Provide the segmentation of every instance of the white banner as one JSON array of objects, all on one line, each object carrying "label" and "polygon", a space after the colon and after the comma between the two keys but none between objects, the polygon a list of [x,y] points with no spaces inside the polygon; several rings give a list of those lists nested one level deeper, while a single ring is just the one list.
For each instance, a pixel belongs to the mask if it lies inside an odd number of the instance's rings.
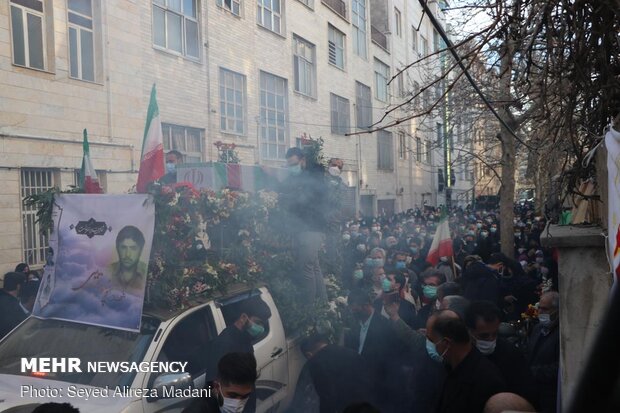
[{"label": "white banner", "polygon": [[56,197],[53,215],[54,227],[50,241],[50,248],[41,285],[32,314],[41,318],[54,318],[139,332],[145,291],[148,264],[153,236],[155,211],[153,202],[144,194],[120,195],[100,195],[65,194]]},{"label": "white banner", "polygon": [[608,159],[607,163],[608,171],[608,218],[609,250],[614,278],[614,290],[617,290],[620,279],[620,132],[610,128],[605,137],[605,143],[608,153]]}]

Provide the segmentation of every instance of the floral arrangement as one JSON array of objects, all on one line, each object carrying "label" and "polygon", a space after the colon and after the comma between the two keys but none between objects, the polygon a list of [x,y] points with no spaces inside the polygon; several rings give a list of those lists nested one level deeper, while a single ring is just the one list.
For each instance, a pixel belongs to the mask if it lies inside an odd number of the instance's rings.
[{"label": "floral arrangement", "polygon": [[521,319],[524,320],[530,320],[537,319],[538,317],[538,309],[537,305],[529,304],[525,312],[521,313]]}]

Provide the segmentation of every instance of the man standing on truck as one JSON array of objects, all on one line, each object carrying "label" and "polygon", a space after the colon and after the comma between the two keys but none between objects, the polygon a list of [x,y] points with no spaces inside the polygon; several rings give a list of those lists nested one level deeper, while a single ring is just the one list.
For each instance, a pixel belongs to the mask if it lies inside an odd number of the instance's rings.
[{"label": "man standing on truck", "polygon": [[24,283],[26,279],[26,274],[15,272],[10,272],[4,275],[4,284],[2,289],[0,289],[0,339],[3,337],[26,318],[27,316],[26,312],[21,308],[18,297],[20,292],[20,288]]},{"label": "man standing on truck", "polygon": [[300,299],[310,305],[317,301],[326,301],[327,297],[325,284],[319,262],[319,251],[323,242],[326,225],[327,202],[326,198],[327,190],[324,173],[321,165],[312,165],[300,148],[294,147],[287,150],[286,157],[288,169],[290,173],[280,189],[280,201],[287,214],[285,218],[286,224],[294,232],[294,245],[298,270],[296,274]]},{"label": "man standing on truck", "polygon": [[[206,382],[208,383],[215,380],[218,363],[223,356],[229,352],[248,353],[254,354],[253,341],[265,333],[265,326],[271,316],[271,312],[268,306],[259,296],[254,296],[240,303],[235,310],[236,312],[236,317],[233,322],[224,329],[213,342],[211,354],[207,354],[207,359]],[[254,412],[256,407],[256,396],[254,392],[245,406],[244,412]]]}]

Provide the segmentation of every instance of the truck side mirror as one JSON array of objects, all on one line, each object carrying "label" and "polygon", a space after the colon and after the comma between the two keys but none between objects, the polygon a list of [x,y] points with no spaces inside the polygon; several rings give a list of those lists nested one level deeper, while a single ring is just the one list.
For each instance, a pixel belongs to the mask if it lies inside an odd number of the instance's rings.
[{"label": "truck side mirror", "polygon": [[190,389],[193,384],[192,376],[187,372],[183,372],[181,373],[170,373],[163,374],[156,377],[152,387],[156,392],[158,396],[149,398],[149,401],[154,401],[164,399],[173,398],[176,391]]}]

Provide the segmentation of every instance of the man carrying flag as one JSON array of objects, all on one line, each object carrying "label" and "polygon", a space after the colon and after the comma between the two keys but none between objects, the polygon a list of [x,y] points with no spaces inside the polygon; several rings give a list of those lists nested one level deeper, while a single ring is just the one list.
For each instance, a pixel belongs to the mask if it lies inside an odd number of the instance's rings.
[{"label": "man carrying flag", "polygon": [[[437,264],[441,262],[443,267],[447,267],[446,276],[447,280],[451,281],[454,279],[456,272],[453,267],[453,241],[450,235],[449,221],[444,209],[438,226],[428,253],[426,261],[436,268]],[[449,262],[452,258],[452,268],[448,267],[450,266]]]},{"label": "man carrying flag", "polygon": [[104,193],[99,183],[96,172],[92,165],[90,158],[89,146],[86,129],[83,130],[83,157],[81,169],[79,177],[79,186],[83,191],[85,193],[95,193],[97,194]]},{"label": "man carrying flag", "polygon": [[136,189],[138,193],[145,193],[149,184],[161,178],[165,174],[164,163],[163,136],[158,106],[156,99],[156,88],[154,84],[151,91],[143,140],[138,179]]}]

